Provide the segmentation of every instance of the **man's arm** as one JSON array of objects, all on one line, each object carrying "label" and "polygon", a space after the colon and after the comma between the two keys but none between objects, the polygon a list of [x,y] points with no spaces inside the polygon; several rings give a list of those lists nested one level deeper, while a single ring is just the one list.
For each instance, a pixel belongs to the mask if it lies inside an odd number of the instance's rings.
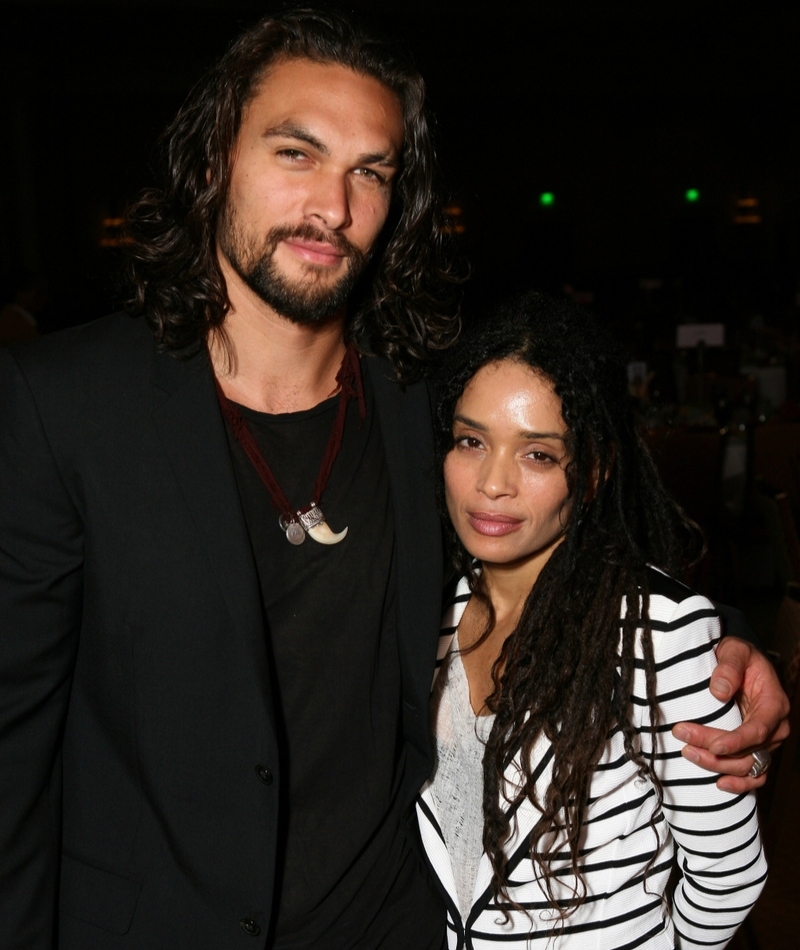
[{"label": "man's arm", "polygon": [[723,773],[716,785],[723,790],[739,794],[761,786],[766,780],[766,774],[754,779],[748,775],[753,763],[752,751],[765,748],[773,751],[789,734],[789,701],[781,686],[774,668],[768,659],[748,642],[727,636],[720,641],[716,651],[718,664],[711,675],[710,690],[718,699],[727,700],[735,695],[742,714],[743,724],[730,733],[692,723],[678,723],[672,731],[676,738],[687,743],[682,754],[706,770]]},{"label": "man's arm", "polygon": [[49,950],[53,946],[60,851],[60,809],[57,762],[75,659],[81,614],[83,536],[81,522],[63,481],[28,384],[12,353],[0,351],[0,636],[0,945],[6,950]]}]

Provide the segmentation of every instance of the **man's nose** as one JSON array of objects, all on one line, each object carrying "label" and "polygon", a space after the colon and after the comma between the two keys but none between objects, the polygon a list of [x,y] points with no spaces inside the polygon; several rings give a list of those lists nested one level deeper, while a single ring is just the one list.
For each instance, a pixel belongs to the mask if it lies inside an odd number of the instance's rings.
[{"label": "man's nose", "polygon": [[304,214],[306,218],[320,223],[328,230],[339,230],[347,227],[351,222],[349,190],[347,179],[341,173],[330,170],[320,170],[311,183],[305,203]]}]

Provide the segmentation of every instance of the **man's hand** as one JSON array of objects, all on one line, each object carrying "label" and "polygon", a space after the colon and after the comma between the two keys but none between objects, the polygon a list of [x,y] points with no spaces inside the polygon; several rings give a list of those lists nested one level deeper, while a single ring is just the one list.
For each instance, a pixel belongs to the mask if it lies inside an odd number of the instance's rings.
[{"label": "man's hand", "polygon": [[679,723],[672,730],[676,738],[687,743],[682,752],[685,757],[707,770],[723,773],[717,784],[720,789],[739,794],[759,787],[766,782],[766,774],[754,779],[748,774],[753,764],[752,752],[764,748],[773,751],[789,735],[789,701],[769,660],[749,643],[734,637],[724,637],[717,646],[716,653],[718,664],[711,676],[710,690],[719,700],[726,701],[735,695],[743,718],[742,725],[731,733],[689,722]]}]

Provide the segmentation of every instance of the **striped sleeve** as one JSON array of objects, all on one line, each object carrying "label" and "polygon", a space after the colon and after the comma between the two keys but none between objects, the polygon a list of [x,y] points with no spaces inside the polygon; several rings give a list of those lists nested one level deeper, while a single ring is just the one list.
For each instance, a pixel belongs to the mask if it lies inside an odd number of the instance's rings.
[{"label": "striped sleeve", "polygon": [[[721,703],[707,689],[716,662],[713,648],[720,638],[720,624],[712,604],[704,598],[690,593],[676,602],[673,589],[667,597],[659,593],[657,582],[650,601],[659,714],[656,736],[656,770],[663,789],[663,810],[676,844],[679,879],[674,895],[673,922],[680,947],[723,948],[754,904],[766,880],[766,864],[760,840],[754,793],[736,796],[716,788],[717,775],[701,769],[680,755],[683,744],[672,736],[672,727],[680,721],[695,721],[721,729],[734,730],[742,721],[735,702]],[[634,692],[635,714],[644,728],[641,737],[643,751],[650,753],[651,744],[643,665],[637,664]]]}]

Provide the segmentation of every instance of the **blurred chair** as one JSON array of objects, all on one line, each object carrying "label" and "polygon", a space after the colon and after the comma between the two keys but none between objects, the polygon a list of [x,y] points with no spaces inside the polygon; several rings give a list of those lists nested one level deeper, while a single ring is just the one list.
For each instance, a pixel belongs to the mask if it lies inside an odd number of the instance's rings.
[{"label": "blurred chair", "polygon": [[786,493],[796,519],[800,516],[800,423],[768,423],[755,428],[753,436],[753,460],[752,469],[754,478],[763,480],[777,489]]},{"label": "blurred chair", "polygon": [[648,431],[648,438],[664,484],[689,517],[706,529],[716,526],[721,514],[721,489],[722,467],[725,438],[723,431],[717,428],[695,428],[683,426],[670,427],[660,426]]},{"label": "blurred chair", "polygon": [[755,502],[757,510],[763,522],[768,539],[775,555],[778,580],[782,589],[791,583],[800,583],[800,539],[794,514],[787,493],[776,489],[762,478],[756,480]]},{"label": "blurred chair", "polygon": [[734,599],[737,585],[737,569],[724,515],[722,484],[722,475],[726,433],[718,428],[671,427],[661,426],[648,430],[648,440],[665,486],[690,518],[699,524],[707,537],[708,553],[685,580],[694,589],[714,599],[730,602]]}]

